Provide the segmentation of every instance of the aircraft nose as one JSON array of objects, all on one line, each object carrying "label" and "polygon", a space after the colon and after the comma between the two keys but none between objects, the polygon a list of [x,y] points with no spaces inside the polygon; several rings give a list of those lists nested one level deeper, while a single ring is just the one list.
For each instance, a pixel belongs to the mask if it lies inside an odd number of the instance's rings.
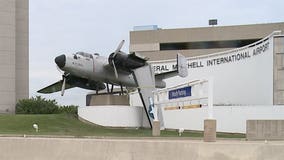
[{"label": "aircraft nose", "polygon": [[66,61],[66,57],[63,53],[62,55],[58,56],[55,58],[55,62],[59,68],[63,68],[65,65]]}]

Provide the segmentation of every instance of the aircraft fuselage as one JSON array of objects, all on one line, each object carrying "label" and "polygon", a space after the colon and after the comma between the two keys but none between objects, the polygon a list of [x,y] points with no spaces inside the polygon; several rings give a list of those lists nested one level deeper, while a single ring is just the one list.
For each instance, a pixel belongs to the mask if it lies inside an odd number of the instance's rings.
[{"label": "aircraft fuselage", "polygon": [[67,56],[69,55],[64,55],[65,57],[65,65],[60,67],[61,66],[57,64],[60,68],[62,70],[72,75],[90,80],[104,82],[131,87],[137,87],[132,74],[128,72],[118,70],[118,78],[115,76],[113,68],[109,67],[108,64],[108,59],[105,57],[97,55],[93,55],[81,52],[83,53],[84,54],[77,53],[78,54]]}]

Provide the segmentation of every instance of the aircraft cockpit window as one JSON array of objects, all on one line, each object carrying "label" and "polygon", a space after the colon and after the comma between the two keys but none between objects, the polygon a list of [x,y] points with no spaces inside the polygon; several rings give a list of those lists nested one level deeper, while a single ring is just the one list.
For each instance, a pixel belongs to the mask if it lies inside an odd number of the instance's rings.
[{"label": "aircraft cockpit window", "polygon": [[77,52],[76,55],[79,55],[87,58],[91,58],[92,59],[93,58],[92,54],[91,54],[84,52]]},{"label": "aircraft cockpit window", "polygon": [[95,59],[97,59],[99,57],[99,53],[95,53],[93,54]]}]

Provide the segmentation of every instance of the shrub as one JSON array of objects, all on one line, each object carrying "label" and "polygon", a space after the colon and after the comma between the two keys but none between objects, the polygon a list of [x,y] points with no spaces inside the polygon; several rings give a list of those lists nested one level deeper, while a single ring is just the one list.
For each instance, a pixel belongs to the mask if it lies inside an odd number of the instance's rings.
[{"label": "shrub", "polygon": [[69,106],[62,106],[58,105],[56,101],[54,99],[52,100],[48,100],[40,96],[36,96],[29,99],[25,99],[19,100],[17,104],[16,105],[16,113],[19,114],[51,114],[64,113],[77,114],[77,110],[78,106],[71,105]]},{"label": "shrub", "polygon": [[40,97],[42,96],[37,96],[29,99],[25,99],[19,100],[17,104],[16,105],[16,113],[21,114],[47,114],[58,113],[59,109],[58,108],[57,102],[54,100],[45,100],[47,99]]},{"label": "shrub", "polygon": [[61,113],[76,114],[77,114],[78,106],[72,105],[66,106],[68,105],[64,105],[64,106],[59,107],[59,112]]}]

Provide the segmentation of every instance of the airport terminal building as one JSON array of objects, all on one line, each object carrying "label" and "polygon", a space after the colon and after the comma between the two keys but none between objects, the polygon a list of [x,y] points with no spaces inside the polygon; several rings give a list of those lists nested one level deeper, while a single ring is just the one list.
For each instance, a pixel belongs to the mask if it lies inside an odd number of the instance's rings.
[{"label": "airport terminal building", "polygon": [[29,34],[29,0],[0,0],[0,113],[14,113],[17,100],[29,97]]},{"label": "airport terminal building", "polygon": [[[167,88],[154,90],[154,105],[157,110],[161,129],[167,129],[204,130],[203,121],[212,115],[218,123],[217,128],[217,132],[246,133],[246,124],[247,120],[255,119],[260,120],[276,120],[283,119],[284,106],[284,24],[284,23],[259,24],[232,26],[220,26],[196,28],[170,29],[161,29],[156,26],[146,26],[134,27],[134,31],[130,31],[130,52],[136,52],[144,56],[149,57],[155,73],[169,72],[176,69],[176,54],[181,53],[187,57],[188,69],[188,75],[185,79],[177,76],[165,80]],[[99,125],[115,127],[136,127],[147,126],[143,105],[137,92],[129,93],[130,105],[118,106],[98,105],[82,107],[79,108],[78,113],[80,118]],[[181,91],[185,95],[176,96]],[[213,106],[209,115],[210,106]],[[211,80],[212,85],[208,85]]]},{"label": "airport terminal building", "polygon": [[[177,83],[183,83],[198,79],[205,79],[209,76],[215,77],[214,96],[214,105],[279,105],[284,104],[284,37],[282,36],[284,32],[284,23],[271,23],[269,24],[259,24],[231,26],[220,26],[196,28],[166,29],[161,29],[156,26],[134,27],[134,31],[130,31],[130,52],[138,52],[144,56],[149,57],[153,64],[155,72],[161,72],[171,70],[176,54],[180,53],[188,57],[189,77],[186,79],[177,78],[166,81],[170,86],[177,85]],[[246,55],[240,53],[243,58],[239,61],[238,59],[231,63],[223,63],[219,61],[229,57],[224,57],[218,58],[218,54],[223,55],[229,55],[233,58],[238,51],[229,51],[235,49],[239,49],[245,46],[250,47],[242,50],[245,52],[251,52]],[[270,52],[253,57],[255,50],[265,50]],[[261,43],[264,45],[259,48],[253,48]],[[262,40],[268,41],[271,41],[266,43]]]}]

